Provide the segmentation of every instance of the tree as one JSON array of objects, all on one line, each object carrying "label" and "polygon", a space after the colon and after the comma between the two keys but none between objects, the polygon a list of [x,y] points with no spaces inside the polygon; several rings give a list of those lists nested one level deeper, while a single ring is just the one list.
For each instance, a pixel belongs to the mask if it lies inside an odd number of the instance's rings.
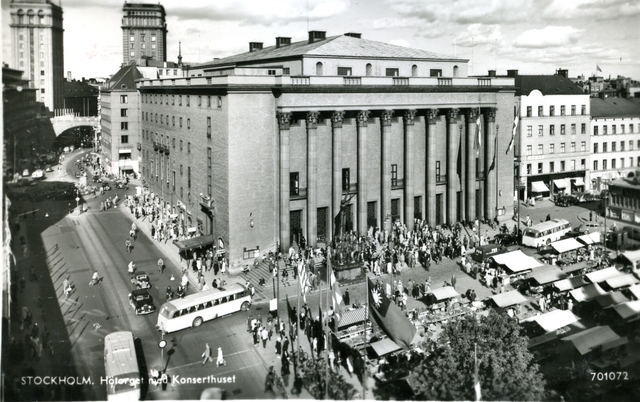
[{"label": "tree", "polygon": [[533,355],[527,350],[527,339],[522,333],[522,329],[515,320],[491,310],[487,317],[466,316],[462,319],[450,322],[443,328],[443,332],[436,341],[427,341],[423,347],[429,354],[414,367],[409,375],[410,382],[414,385],[415,399],[424,400],[475,400],[474,381],[474,348],[477,348],[478,371],[483,400],[542,400],[545,394],[545,382],[537,364],[532,363]]}]

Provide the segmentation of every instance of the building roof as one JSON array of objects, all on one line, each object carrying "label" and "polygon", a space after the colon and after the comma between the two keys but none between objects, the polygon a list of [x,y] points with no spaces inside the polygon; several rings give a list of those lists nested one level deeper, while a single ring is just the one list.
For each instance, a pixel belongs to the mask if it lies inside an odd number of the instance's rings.
[{"label": "building roof", "polygon": [[389,59],[416,59],[446,61],[457,60],[461,62],[467,62],[468,60],[439,54],[424,50],[411,48],[343,35],[338,35],[315,41],[311,43],[307,40],[296,42],[280,47],[273,46],[220,59],[191,66],[197,68],[221,66],[233,64],[247,64],[276,59],[282,59],[301,58],[305,56],[328,57],[347,57]]},{"label": "building roof", "polygon": [[106,90],[136,90],[135,80],[141,79],[144,77],[137,68],[135,64],[131,64],[121,68],[117,73],[112,76],[110,80],[106,84]]},{"label": "building roof", "polygon": [[553,95],[586,95],[581,88],[568,78],[561,75],[517,75],[515,78],[516,96],[528,95],[534,90],[539,90],[544,96]]},{"label": "building roof", "polygon": [[75,80],[71,81],[67,81],[65,80],[63,85],[64,95],[65,98],[76,97],[97,97],[99,92],[97,87],[88,83],[85,81],[79,81]]},{"label": "building roof", "polygon": [[640,117],[640,103],[635,102],[624,98],[611,97],[606,99],[594,98],[590,98],[591,117]]},{"label": "building roof", "polygon": [[640,184],[637,184],[633,183],[633,181],[622,178],[620,178],[613,180],[609,185],[609,187],[622,187],[630,189],[639,190],[640,190]]}]

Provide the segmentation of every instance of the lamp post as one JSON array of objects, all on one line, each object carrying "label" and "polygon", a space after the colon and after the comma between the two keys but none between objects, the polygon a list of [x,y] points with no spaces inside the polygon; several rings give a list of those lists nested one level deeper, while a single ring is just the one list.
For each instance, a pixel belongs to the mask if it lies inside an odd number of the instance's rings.
[{"label": "lamp post", "polygon": [[[499,214],[499,208],[498,210],[499,200],[499,192],[498,179],[497,181],[498,175],[498,164],[499,158],[496,156],[495,158],[496,180],[496,184],[495,189],[496,193],[495,200],[496,198],[495,215],[496,222]],[[494,146],[494,155],[498,155],[497,154],[497,142],[499,130],[499,124],[496,124],[496,138]]]},{"label": "lamp post", "polygon": [[80,200],[79,196],[79,192],[77,188],[75,189],[76,195],[76,199],[75,197],[76,203],[76,209],[78,209],[78,214],[80,214],[80,212],[78,208],[79,206],[79,200]]},{"label": "lamp post", "polygon": [[606,246],[607,226],[607,214],[608,216],[607,202],[609,197],[609,193],[607,191],[604,196],[604,218],[603,245],[606,250]]}]

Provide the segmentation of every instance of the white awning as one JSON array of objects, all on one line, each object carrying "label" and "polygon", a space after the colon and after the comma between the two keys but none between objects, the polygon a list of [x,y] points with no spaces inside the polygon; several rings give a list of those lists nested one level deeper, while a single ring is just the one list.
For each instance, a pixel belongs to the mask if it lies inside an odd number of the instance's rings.
[{"label": "white awning", "polygon": [[574,238],[569,238],[567,239],[561,240],[550,244],[555,251],[560,254],[580,248],[585,246],[580,243]]},{"label": "white awning", "polygon": [[507,307],[528,301],[529,300],[516,290],[505,293],[497,294],[491,297],[493,299],[497,306],[502,307]]},{"label": "white awning", "polygon": [[628,287],[629,292],[631,292],[635,298],[640,300],[640,284],[632,286],[629,289]]},{"label": "white awning", "polygon": [[431,290],[433,295],[438,301],[451,298],[456,297],[460,295],[453,287],[449,286],[445,287],[439,288]]},{"label": "white awning", "polygon": [[601,242],[601,239],[600,232],[591,232],[593,233],[588,233],[577,237],[577,240],[587,245],[593,244],[597,244]]},{"label": "white awning", "polygon": [[585,275],[591,283],[597,283],[619,276],[624,275],[624,272],[620,271],[614,267],[607,268],[592,272]]},{"label": "white awning", "polygon": [[120,154],[130,153],[133,151],[130,149],[119,149],[118,152]]},{"label": "white awning", "polygon": [[542,285],[560,280],[561,280],[567,277],[567,274],[558,268],[554,268],[543,272],[537,272],[531,276],[539,285]]},{"label": "white awning", "polygon": [[531,184],[532,192],[548,192],[550,191],[548,187],[542,181],[538,181],[536,182],[532,182]]},{"label": "white awning", "polygon": [[570,292],[571,296],[578,302],[583,302],[592,300],[599,296],[607,294],[598,284],[591,284],[580,288],[575,289]]},{"label": "white awning", "polygon": [[386,338],[384,339],[370,344],[370,345],[379,357],[388,354],[403,349],[390,339]]},{"label": "white awning", "polygon": [[569,278],[558,281],[553,283],[554,287],[560,291],[566,291],[570,290],[584,286],[588,284],[581,276]]},{"label": "white awning", "polygon": [[630,299],[623,294],[622,291],[616,291],[614,292],[610,292],[605,295],[597,297],[596,300],[601,307],[605,308],[617,305],[618,304],[630,301]]},{"label": "white awning", "polygon": [[554,331],[563,327],[575,323],[581,319],[568,310],[554,310],[554,311],[538,316],[534,319],[546,332],[550,332]]},{"label": "white awning", "polygon": [[632,251],[627,251],[621,254],[624,257],[630,262],[633,263],[640,261],[640,250],[636,250]]},{"label": "white awning", "polygon": [[579,178],[575,179],[575,180],[573,184],[576,186],[584,186],[585,183],[584,182],[582,178]]},{"label": "white awning", "polygon": [[634,274],[629,273],[623,275],[617,276],[613,278],[606,280],[606,284],[612,288],[612,289],[616,289],[636,284],[640,281]]},{"label": "white awning", "polygon": [[554,184],[559,188],[566,188],[568,185],[565,179],[556,179],[552,181],[554,182]]},{"label": "white awning", "polygon": [[599,327],[594,327],[576,334],[565,337],[563,340],[572,342],[582,356],[597,347],[620,338],[609,326],[597,326]]},{"label": "white awning", "polygon": [[543,264],[539,262],[534,258],[526,255],[520,250],[516,250],[514,251],[497,255],[491,257],[496,263],[500,265],[504,265],[513,273],[522,272],[520,271],[530,270],[534,268],[542,266]]},{"label": "white awning", "polygon": [[622,317],[620,318],[626,319],[634,317],[640,314],[640,301],[632,301],[623,303],[613,307],[616,312]]}]

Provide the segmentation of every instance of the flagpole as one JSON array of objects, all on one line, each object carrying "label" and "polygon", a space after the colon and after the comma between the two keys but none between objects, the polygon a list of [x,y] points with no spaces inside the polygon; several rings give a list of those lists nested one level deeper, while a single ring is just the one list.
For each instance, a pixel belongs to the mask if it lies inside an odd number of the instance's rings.
[{"label": "flagpole", "polygon": [[[329,345],[330,341],[328,331],[328,321],[329,317],[327,314],[327,320],[324,320],[324,330],[325,342],[322,343],[325,348],[325,394],[325,399],[328,399],[329,370]],[[326,275],[326,283],[330,285],[332,265],[331,259],[332,257],[331,253],[328,253],[328,257]],[[329,312],[329,296],[330,292],[328,287],[326,295],[327,303],[325,311]],[[334,313],[335,316],[335,310]]]},{"label": "flagpole", "polygon": [[[495,190],[496,194],[496,210],[495,215],[497,221],[499,200],[498,179],[497,181],[499,171],[498,167],[499,162],[499,158],[496,157],[496,186]],[[496,134],[494,148],[494,155],[497,151],[498,138],[499,130],[499,124],[496,124]]]},{"label": "flagpole", "polygon": [[295,353],[297,364],[294,365],[295,370],[295,374],[297,377],[297,367],[300,361],[300,353],[299,355],[300,347],[299,343],[300,335],[300,306],[301,284],[300,285],[301,278],[300,265],[298,265],[294,268],[298,270],[297,275],[298,282],[297,305],[296,315],[295,319],[296,325],[296,348]]},{"label": "flagpole", "polygon": [[368,372],[367,367],[367,337],[366,337],[368,313],[369,309],[369,288],[368,284],[369,280],[367,275],[365,271],[365,284],[367,299],[366,297],[367,303],[365,309],[365,317],[363,323],[363,328],[364,346],[365,344],[364,350],[363,357],[364,363],[363,372],[362,374],[363,382],[362,399],[365,400],[366,399],[365,395],[366,391],[367,373]]}]

